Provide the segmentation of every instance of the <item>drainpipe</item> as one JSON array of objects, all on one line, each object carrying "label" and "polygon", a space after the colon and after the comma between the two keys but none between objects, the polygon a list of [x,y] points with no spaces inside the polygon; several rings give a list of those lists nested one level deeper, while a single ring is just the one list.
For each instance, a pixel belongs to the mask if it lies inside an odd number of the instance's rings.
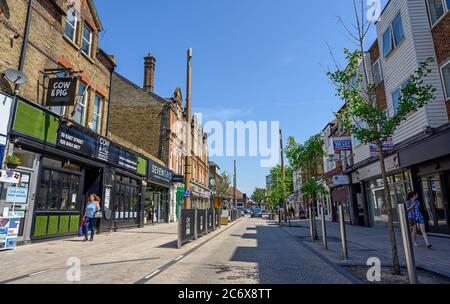
[{"label": "drainpipe", "polygon": [[113,75],[115,71],[115,67],[113,67],[113,68],[111,71],[109,89],[108,105],[107,116],[106,132],[106,136],[107,138],[109,134],[110,122],[110,115],[111,107],[112,99],[111,101],[112,93],[112,81]]},{"label": "drainpipe", "polygon": [[[27,14],[25,24],[25,29],[23,35],[23,41],[21,50],[20,55],[18,69],[19,71],[23,72],[28,44],[30,26],[31,22],[32,12],[32,8],[33,0],[29,0],[28,3]],[[15,84],[14,87],[13,97],[11,106],[8,126],[6,155],[12,155],[12,150],[13,145],[10,144],[10,136],[9,134],[12,128],[13,122],[15,118],[15,114],[18,96],[17,96],[20,86],[21,85]],[[2,167],[2,164],[0,164],[0,167]]]},{"label": "drainpipe", "polygon": [[32,8],[33,0],[28,0],[28,5],[26,21],[22,47],[19,62],[18,70],[22,72],[24,67],[27,49],[28,48],[29,34],[31,22],[32,14]]}]

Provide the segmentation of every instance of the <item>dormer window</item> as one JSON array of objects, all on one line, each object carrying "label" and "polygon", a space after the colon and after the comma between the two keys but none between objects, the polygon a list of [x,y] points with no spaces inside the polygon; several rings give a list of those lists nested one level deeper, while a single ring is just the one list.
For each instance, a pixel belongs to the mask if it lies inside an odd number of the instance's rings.
[{"label": "dormer window", "polygon": [[91,55],[92,45],[93,33],[89,26],[85,25],[84,24],[83,33],[82,45],[81,49],[84,54],[90,57]]},{"label": "dormer window", "polygon": [[68,38],[73,42],[75,42],[76,38],[77,26],[77,17],[75,9],[71,7],[71,8],[68,9],[66,19],[65,32],[65,36]]}]

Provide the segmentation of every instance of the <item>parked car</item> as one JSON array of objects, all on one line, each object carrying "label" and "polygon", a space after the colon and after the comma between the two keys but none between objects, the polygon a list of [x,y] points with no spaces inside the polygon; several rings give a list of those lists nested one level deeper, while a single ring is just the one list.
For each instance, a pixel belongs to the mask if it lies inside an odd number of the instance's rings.
[{"label": "parked car", "polygon": [[261,210],[258,208],[253,208],[251,213],[251,217],[253,218],[257,217],[255,218],[260,218],[262,215]]}]

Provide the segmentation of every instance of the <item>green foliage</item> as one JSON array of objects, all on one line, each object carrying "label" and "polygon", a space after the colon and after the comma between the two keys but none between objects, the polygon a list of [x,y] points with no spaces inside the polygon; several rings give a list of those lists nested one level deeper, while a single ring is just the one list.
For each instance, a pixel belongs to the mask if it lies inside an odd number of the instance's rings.
[{"label": "green foliage", "polygon": [[9,155],[7,156],[6,156],[5,160],[8,165],[18,166],[22,163],[20,158],[18,156],[14,155]]},{"label": "green foliage", "polygon": [[360,71],[360,66],[362,58],[360,50],[352,52],[347,49],[344,50],[348,63],[347,69],[341,69],[334,72],[329,72],[328,75],[336,86],[336,95],[343,99],[346,103],[344,108],[336,115],[340,124],[350,130],[355,137],[365,144],[375,144],[380,145],[391,137],[400,124],[408,118],[410,114],[415,112],[424,106],[435,98],[434,93],[436,89],[431,85],[424,84],[423,80],[431,71],[429,66],[433,59],[429,58],[420,64],[417,70],[411,76],[407,84],[401,91],[401,95],[397,112],[393,116],[389,116],[384,110],[380,109],[375,100],[375,95],[376,86],[372,84],[367,83]]},{"label": "green foliage", "polygon": [[323,180],[317,180],[313,178],[309,178],[304,184],[301,190],[304,196],[308,199],[315,201],[321,197],[321,196],[325,196],[329,194],[326,188],[323,184]]},{"label": "green foliage", "polygon": [[304,145],[298,144],[292,136],[288,140],[288,144],[286,148],[286,154],[290,164],[295,170],[301,170],[304,175],[312,177],[318,177],[321,173],[318,169],[322,166],[323,162],[323,157],[325,156],[325,152],[323,148],[323,142],[322,135],[319,134],[312,137],[306,141]]},{"label": "green foliage", "polygon": [[267,203],[273,207],[282,204],[287,201],[289,195],[293,193],[293,171],[292,167],[288,166],[285,169],[285,177],[283,180],[282,174],[282,170],[281,166],[278,166],[271,169],[271,176],[273,183],[269,194],[267,198]]},{"label": "green foliage", "polygon": [[224,172],[218,177],[216,177],[215,182],[215,186],[214,184],[213,191],[215,192],[216,196],[223,199],[231,196],[230,186],[231,184],[229,175],[225,172]]},{"label": "green foliage", "polygon": [[261,203],[265,203],[266,199],[266,190],[261,188],[255,188],[254,192],[253,193],[251,198],[254,202]]}]

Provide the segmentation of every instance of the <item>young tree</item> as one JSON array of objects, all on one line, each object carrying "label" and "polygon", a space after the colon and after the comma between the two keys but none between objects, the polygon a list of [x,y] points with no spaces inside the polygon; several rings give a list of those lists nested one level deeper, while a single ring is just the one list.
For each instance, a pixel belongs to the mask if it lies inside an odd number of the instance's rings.
[{"label": "young tree", "polygon": [[285,179],[282,178],[282,170],[281,166],[278,166],[271,169],[271,176],[273,183],[270,190],[270,194],[268,198],[268,203],[273,207],[278,206],[276,205],[282,206],[288,199],[289,195],[293,193],[293,172],[292,167],[287,166],[285,169]]},{"label": "young tree", "polygon": [[423,107],[434,98],[435,87],[424,83],[424,79],[431,71],[428,67],[432,59],[428,59],[421,63],[418,69],[414,72],[406,86],[402,90],[398,108],[394,115],[389,115],[379,107],[375,99],[375,85],[365,82],[364,77],[360,72],[361,60],[361,51],[352,52],[345,50],[348,66],[344,69],[328,74],[337,89],[337,95],[345,101],[346,106],[336,115],[340,124],[351,130],[352,134],[363,143],[376,145],[384,184],[384,195],[385,207],[388,218],[388,226],[392,249],[394,273],[401,274],[395,235],[393,217],[393,209],[386,170],[383,146],[392,136],[401,123],[407,119],[409,115]]},{"label": "young tree", "polygon": [[260,204],[265,203],[266,199],[266,190],[261,188],[255,188],[255,189],[252,195],[251,199],[255,202],[260,203]]},{"label": "young tree", "polygon": [[213,191],[215,192],[217,197],[219,197],[222,208],[223,206],[223,200],[231,195],[230,188],[231,183],[230,182],[230,178],[228,174],[226,172],[222,172],[221,176],[220,177],[216,177]]},{"label": "young tree", "polygon": [[326,193],[326,189],[322,186],[323,178],[323,159],[325,152],[323,146],[322,136],[318,134],[307,140],[304,145],[297,143],[293,137],[290,137],[286,149],[286,154],[290,164],[295,170],[301,170],[304,180],[304,184],[301,190],[307,201],[307,207],[310,213],[311,234],[314,240],[318,239],[316,220],[316,214],[315,209],[317,201],[321,195]]}]

